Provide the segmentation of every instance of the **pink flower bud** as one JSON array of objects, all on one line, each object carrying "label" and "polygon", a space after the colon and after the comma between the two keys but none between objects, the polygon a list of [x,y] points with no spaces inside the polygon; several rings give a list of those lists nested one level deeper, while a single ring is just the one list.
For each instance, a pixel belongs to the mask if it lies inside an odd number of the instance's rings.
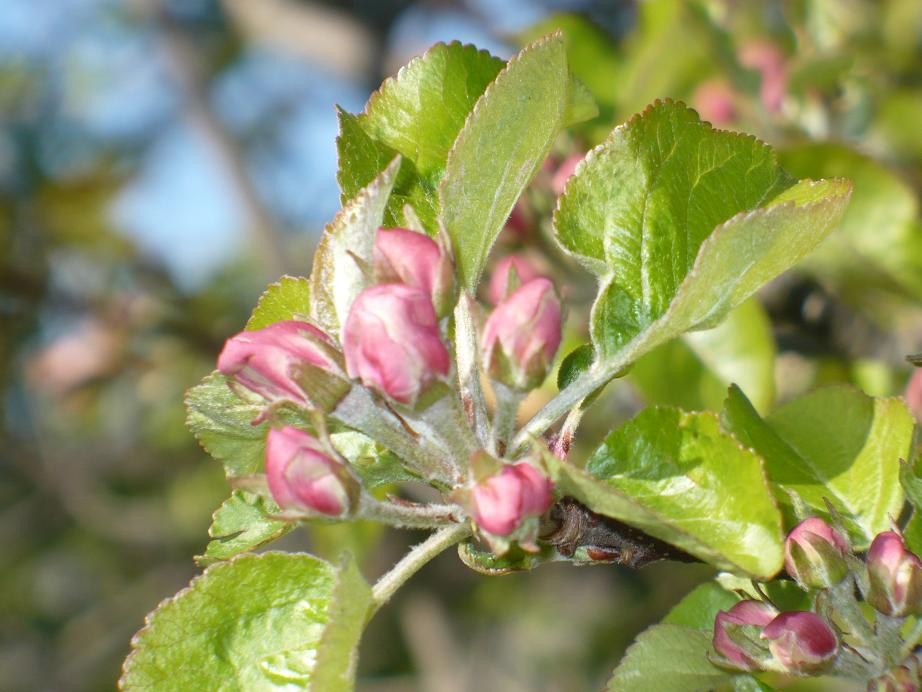
[{"label": "pink flower bud", "polygon": [[867,555],[869,582],[868,602],[877,610],[886,615],[896,617],[922,613],[922,561],[914,554],[907,549],[901,536],[892,530],[877,535],[872,542]]},{"label": "pink flower bud", "polygon": [[[335,381],[341,370],[334,358],[335,352],[328,337],[320,330],[308,323],[296,321],[282,321],[258,330],[241,332],[227,341],[218,359],[218,368],[222,374],[234,377],[238,383],[270,401],[288,400],[307,405],[312,403],[310,393],[304,390],[299,382],[303,369],[314,368],[332,374]],[[339,395],[346,393],[341,388]],[[349,387],[343,378],[342,383]]]},{"label": "pink flower bud", "polygon": [[454,270],[448,255],[436,242],[426,235],[410,230],[399,228],[378,228],[373,252],[374,260],[375,278],[378,283],[403,283],[421,290],[430,296],[437,314],[441,317],[449,313],[453,306],[455,283]]},{"label": "pink flower bud", "polygon": [[905,400],[910,410],[913,414],[917,422],[922,423],[922,368],[917,368],[908,381],[905,392]]},{"label": "pink flower bud", "polygon": [[760,98],[765,109],[771,112],[779,112],[787,89],[787,70],[785,64],[785,58],[779,47],[768,41],[757,40],[749,43],[741,48],[739,56],[741,64],[746,67],[758,71],[761,76]]},{"label": "pink flower bud", "polygon": [[585,153],[574,153],[567,157],[557,168],[554,172],[551,181],[551,188],[558,197],[563,193],[568,180],[574,173],[578,165],[585,157]]},{"label": "pink flower bud", "polygon": [[503,257],[497,262],[491,274],[488,292],[488,297],[493,305],[500,303],[509,293],[509,285],[512,270],[514,269],[520,286],[541,275],[531,261],[521,255],[510,254]]},{"label": "pink flower bud", "polygon": [[713,640],[713,647],[722,656],[731,662],[736,667],[743,670],[755,670],[759,668],[758,660],[744,651],[743,647],[732,639],[727,630],[727,624],[738,625],[742,626],[747,625],[763,627],[773,620],[777,615],[777,611],[770,605],[761,601],[749,600],[744,600],[738,602],[727,611],[720,611],[715,620]]},{"label": "pink flower bud", "polygon": [[307,433],[293,427],[287,426],[279,429],[270,429],[266,444],[266,474],[270,491],[277,504],[283,509],[311,510],[332,516],[341,516],[352,508],[359,487],[343,465],[325,453],[319,441]]},{"label": "pink flower bud", "polygon": [[825,620],[815,613],[804,611],[792,611],[779,614],[762,631],[761,637],[769,641],[769,649],[775,659],[786,671],[798,673],[811,673],[821,670],[835,655],[838,648],[838,641],[835,633]]},{"label": "pink flower bud", "polygon": [[785,569],[805,590],[812,588],[827,588],[843,580],[849,571],[844,557],[848,550],[848,544],[840,534],[822,519],[815,517],[810,517],[799,524],[790,532],[785,543]]},{"label": "pink flower bud", "polygon": [[515,464],[504,466],[499,473],[480,482],[471,492],[471,513],[477,525],[489,533],[499,536],[509,535],[519,527],[524,519],[542,515],[552,504],[552,482],[529,462],[520,462]]},{"label": "pink flower bud", "polygon": [[717,79],[703,82],[697,87],[692,98],[692,103],[702,118],[716,126],[726,125],[734,121],[736,117],[736,109],[734,103],[734,93],[730,85],[725,80]]},{"label": "pink flower bud", "polygon": [[483,360],[491,377],[513,388],[524,391],[537,386],[543,381],[553,360],[561,340],[561,306],[552,282],[548,278],[538,277],[522,285],[500,303],[486,321],[481,344]]},{"label": "pink flower bud", "polygon": [[449,354],[440,337],[438,321],[429,296],[419,289],[403,284],[383,284],[363,290],[352,305],[342,330],[342,338],[347,370],[350,376],[360,379],[364,385],[398,402],[413,405],[435,379],[448,374],[450,366]]}]

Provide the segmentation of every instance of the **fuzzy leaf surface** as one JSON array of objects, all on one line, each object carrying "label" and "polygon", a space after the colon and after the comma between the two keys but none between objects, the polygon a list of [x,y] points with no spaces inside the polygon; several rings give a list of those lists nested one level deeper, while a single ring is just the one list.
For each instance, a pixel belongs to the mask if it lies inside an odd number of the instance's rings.
[{"label": "fuzzy leaf surface", "polygon": [[584,471],[548,456],[547,461],[562,492],[578,499],[595,512],[623,521],[722,569],[763,578],[771,577],[782,567],[781,515],[768,489],[760,458],[720,428],[716,415],[708,413],[687,413],[677,409],[650,407],[610,435],[591,456]]},{"label": "fuzzy leaf surface", "polygon": [[749,299],[731,311],[723,322],[709,330],[689,332],[654,349],[642,357],[634,365],[628,377],[650,404],[672,405],[691,410],[721,410],[729,384],[736,383],[744,391],[759,411],[768,411],[774,399],[774,379],[775,345],[770,322],[762,306],[754,299]]},{"label": "fuzzy leaf surface", "polygon": [[452,241],[461,281],[468,290],[475,290],[490,249],[520,195],[544,161],[557,134],[564,125],[571,91],[564,44],[560,34],[553,34],[527,46],[508,63],[480,98],[460,132],[449,154],[444,177],[439,188],[441,219]]},{"label": "fuzzy leaf surface", "polygon": [[149,615],[144,628],[133,638],[131,653],[125,663],[120,683],[121,689],[257,690],[283,688],[290,689],[351,690],[355,664],[355,649],[371,603],[371,591],[348,557],[340,568],[307,554],[266,553],[259,555],[246,555],[210,567],[177,595],[164,601]]},{"label": "fuzzy leaf surface", "polygon": [[310,299],[309,280],[303,277],[283,276],[276,282],[269,285],[258,301],[246,325],[246,330],[251,331],[261,329],[272,324],[282,321],[303,319],[309,315],[310,309]]},{"label": "fuzzy leaf surface", "polygon": [[852,541],[857,549],[866,547],[874,535],[889,528],[891,518],[900,515],[904,499],[899,477],[900,459],[906,457],[911,443],[913,420],[904,403],[896,398],[873,398],[850,386],[833,386],[814,391],[789,402],[763,420],[738,388],[731,386],[722,416],[724,426],[764,458],[767,474],[786,513],[787,524],[792,527],[796,520],[788,491],[795,492],[816,514],[829,519],[824,499],[831,501],[844,518]]},{"label": "fuzzy leaf surface", "polygon": [[386,206],[400,166],[400,159],[394,159],[384,171],[348,202],[325,229],[315,252],[310,280],[311,317],[330,334],[337,335],[348,314],[348,310],[359,293],[372,283],[373,250],[376,231],[382,225]]},{"label": "fuzzy leaf surface", "polygon": [[792,266],[819,243],[837,223],[849,198],[850,184],[843,180],[795,182],[778,164],[770,147],[751,137],[715,130],[681,103],[658,102],[617,129],[582,162],[559,201],[553,221],[559,242],[600,279],[601,289],[592,313],[591,334],[602,361],[628,350],[634,358],[686,330],[716,326],[727,313],[766,282]]},{"label": "fuzzy leaf surface", "polygon": [[196,562],[201,565],[207,565],[218,561],[227,560],[241,553],[251,551],[275,540],[289,532],[294,526],[293,522],[280,521],[270,517],[280,511],[277,505],[269,499],[249,492],[237,490],[215,511],[208,533],[214,539],[209,542],[203,555],[196,557]]}]

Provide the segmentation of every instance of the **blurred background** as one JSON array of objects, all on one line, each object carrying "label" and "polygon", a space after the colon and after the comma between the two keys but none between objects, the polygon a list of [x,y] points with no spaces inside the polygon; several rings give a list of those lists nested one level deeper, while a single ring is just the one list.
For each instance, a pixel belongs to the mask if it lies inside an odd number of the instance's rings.
[{"label": "blurred background", "polygon": [[[219,464],[207,458],[184,427],[183,392],[211,370],[223,340],[240,329],[264,286],[285,272],[306,276],[319,232],[338,210],[335,104],[357,113],[379,82],[436,41],[462,40],[507,58],[527,39],[561,27],[567,36],[572,69],[597,97],[601,116],[566,136],[526,197],[500,251],[521,252],[543,262],[557,166],[600,141],[612,127],[660,96],[680,97],[718,126],[752,132],[779,148],[783,164],[798,177],[842,175],[855,180],[853,203],[839,233],[797,272],[768,287],[737,329],[764,329],[770,340],[759,357],[770,368],[765,407],[826,382],[849,381],[876,395],[901,395],[911,374],[903,355],[922,350],[922,228],[917,207],[922,175],[922,4],[917,0],[649,1],[605,0],[352,0],[3,0],[0,14],[0,690],[111,690],[133,634],[158,601],[180,589],[198,570],[192,558],[204,550],[211,513],[229,493]],[[615,567],[546,566],[527,574],[492,579],[469,572],[450,551],[422,572],[372,624],[361,649],[359,690],[599,690],[632,639],[712,571],[702,566],[658,564],[637,572]],[[720,406],[725,374],[707,368],[707,347],[676,342],[649,355],[626,381],[615,385],[586,424],[589,440],[648,401],[702,408]],[[359,553],[370,578],[384,571],[417,536],[357,526],[291,534],[279,546],[333,556],[346,544]],[[562,273],[580,300],[587,280],[564,263]],[[570,342],[579,344],[580,312],[575,309]],[[922,416],[921,380],[913,399]]]}]

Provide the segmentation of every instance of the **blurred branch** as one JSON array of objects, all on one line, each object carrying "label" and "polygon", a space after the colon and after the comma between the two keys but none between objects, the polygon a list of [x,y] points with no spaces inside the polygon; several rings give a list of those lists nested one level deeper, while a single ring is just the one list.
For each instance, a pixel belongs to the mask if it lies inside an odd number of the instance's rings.
[{"label": "blurred branch", "polygon": [[288,0],[222,0],[222,5],[244,34],[253,40],[290,55],[322,65],[344,76],[363,81],[372,67],[375,53],[375,39],[371,32],[345,12],[310,2],[295,3]]},{"label": "blurred branch", "polygon": [[245,162],[236,142],[214,111],[209,100],[206,80],[192,42],[159,5],[156,1],[145,3],[161,34],[165,57],[182,92],[186,116],[209,143],[228,174],[229,180],[243,205],[249,218],[248,228],[251,234],[255,251],[261,255],[266,268],[275,276],[284,274],[286,266],[285,255],[279,233],[272,215],[263,202],[248,173]]},{"label": "blurred branch", "polygon": [[460,653],[461,649],[450,626],[449,617],[439,602],[425,591],[408,594],[399,614],[400,627],[420,675],[420,689],[424,692],[463,692],[466,688],[467,677]]}]

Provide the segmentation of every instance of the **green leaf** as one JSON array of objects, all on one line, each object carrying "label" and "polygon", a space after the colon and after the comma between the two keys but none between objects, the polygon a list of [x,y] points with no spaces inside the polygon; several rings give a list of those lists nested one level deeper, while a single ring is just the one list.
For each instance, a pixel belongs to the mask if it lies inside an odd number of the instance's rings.
[{"label": "green leaf", "polygon": [[641,633],[634,644],[628,649],[624,659],[615,670],[607,688],[613,692],[647,692],[654,689],[658,692],[684,692],[714,689],[730,683],[733,674],[716,667],[707,659],[712,650],[712,632],[671,624],[657,624]]},{"label": "green leaf", "polygon": [[342,209],[326,228],[315,252],[310,282],[311,315],[317,323],[331,334],[337,335],[354,300],[361,291],[372,284],[373,250],[376,231],[382,223],[386,206],[400,166],[400,160],[395,160],[376,178]]},{"label": "green leaf", "polygon": [[369,101],[363,113],[355,116],[339,110],[340,132],[337,142],[339,157],[338,179],[344,203],[352,198],[375,178],[398,153],[403,156],[403,162],[385,213],[385,223],[391,226],[404,224],[403,207],[409,203],[431,234],[437,230],[437,184],[444,170],[448,153],[476,101],[503,67],[504,62],[475,47],[454,42],[450,44],[437,44],[403,68],[396,77],[386,80]]},{"label": "green leaf", "polygon": [[402,68],[396,77],[386,80],[378,91],[371,96],[363,114],[359,116],[360,124],[369,137],[385,144],[414,163],[422,179],[432,181],[444,168],[448,154],[474,105],[503,67],[503,61],[476,47],[455,42],[450,44],[437,44]]},{"label": "green leaf", "polygon": [[542,164],[564,122],[570,90],[565,51],[561,35],[555,34],[533,43],[511,59],[478,101],[459,134],[449,154],[445,174],[439,186],[441,218],[452,241],[462,283],[469,290],[475,290],[489,251],[521,193]]},{"label": "green leaf", "polygon": [[361,478],[363,486],[369,490],[394,483],[420,480],[404,469],[398,456],[365,435],[354,431],[331,433],[330,438],[335,449],[346,458]]},{"label": "green leaf", "polygon": [[720,429],[716,415],[708,413],[687,413],[673,408],[648,408],[610,435],[588,460],[585,472],[550,456],[546,458],[561,492],[577,498],[595,512],[621,520],[720,568],[761,578],[772,577],[781,567],[783,542],[780,514],[769,491],[760,458]]},{"label": "green leaf", "polygon": [[718,583],[711,581],[700,585],[688,594],[675,606],[671,609],[661,623],[707,630],[712,630],[717,613],[723,610],[727,610],[741,599],[738,595],[725,589]]},{"label": "green leaf", "polygon": [[922,299],[922,226],[917,223],[919,204],[914,191],[895,174],[873,159],[839,144],[826,142],[803,144],[780,152],[781,161],[794,174],[813,177],[846,175],[854,182],[854,191],[850,204],[839,225],[838,230],[811,259],[809,266],[822,276],[847,285],[852,294],[866,291],[869,282],[888,281],[917,299]]},{"label": "green leaf", "polygon": [[[215,370],[203,379],[201,383],[187,390],[185,402],[187,412],[186,425],[206,452],[223,464],[228,477],[243,476],[263,471],[265,441],[269,424],[265,421],[253,426],[253,421],[263,413],[266,403],[262,398],[242,387],[231,388],[228,384],[231,380]],[[290,409],[277,409],[274,415],[275,420],[298,426],[304,426],[306,422]]]},{"label": "green leaf", "polygon": [[224,464],[228,477],[251,474],[262,470],[264,459],[264,447],[268,424],[252,425],[252,421],[260,415],[265,406],[264,400],[242,388],[238,388],[239,395],[228,386],[228,379],[216,371],[204,378],[200,384],[188,390],[185,400],[187,412],[187,425],[203,448],[213,457]]},{"label": "green leaf", "polygon": [[274,541],[287,533],[294,527],[293,523],[273,519],[269,517],[279,512],[278,506],[272,501],[249,492],[237,490],[215,512],[208,533],[214,539],[208,543],[204,555],[196,557],[197,564],[206,565],[223,560],[227,560],[241,553],[250,551]]},{"label": "green leaf", "polygon": [[752,137],[714,130],[683,104],[660,101],[615,130],[607,141],[590,152],[571,179],[553,217],[558,241],[599,278],[602,288],[593,309],[591,328],[593,341],[602,361],[638,356],[688,329],[714,327],[730,310],[767,282],[800,260],[825,237],[843,212],[851,186],[842,180],[796,182],[779,167],[770,148]]},{"label": "green leaf", "polygon": [[900,515],[903,503],[903,492],[899,482],[899,460],[908,454],[914,422],[904,403],[896,398],[872,398],[849,386],[834,386],[814,391],[783,406],[762,420],[738,388],[731,387],[722,416],[724,426],[764,458],[766,471],[785,512],[789,527],[797,521],[788,491],[796,493],[817,515],[829,518],[824,500],[830,500],[843,516],[853,543],[857,549],[866,547],[874,535],[889,528],[890,518]]},{"label": "green leaf", "polygon": [[900,483],[905,493],[907,499],[915,509],[922,509],[922,455],[918,455],[915,459],[911,461],[901,460],[900,469]]},{"label": "green leaf", "polygon": [[280,687],[325,690],[351,690],[355,664],[355,649],[371,603],[371,590],[358,574],[350,558],[339,568],[307,554],[266,553],[259,555],[246,555],[210,567],[184,590],[162,603],[147,618],[145,626],[132,640],[132,650],[125,663],[120,684],[122,689],[181,689],[185,690],[228,689],[254,690]]},{"label": "green leaf", "polygon": [[308,279],[301,277],[283,276],[276,282],[269,285],[258,301],[246,325],[246,330],[257,330],[281,321],[294,320],[301,320],[308,316],[310,308],[310,295]]},{"label": "green leaf", "polygon": [[768,410],[774,398],[774,369],[775,347],[770,321],[758,301],[750,299],[731,311],[726,319],[713,329],[687,333],[656,348],[639,359],[634,365],[630,377],[649,403],[672,405],[693,410],[720,410],[730,383],[736,383],[744,390],[760,411]]},{"label": "green leaf", "polygon": [[903,537],[909,550],[917,555],[922,555],[922,512],[917,508],[915,508],[909,520],[903,530]]}]

